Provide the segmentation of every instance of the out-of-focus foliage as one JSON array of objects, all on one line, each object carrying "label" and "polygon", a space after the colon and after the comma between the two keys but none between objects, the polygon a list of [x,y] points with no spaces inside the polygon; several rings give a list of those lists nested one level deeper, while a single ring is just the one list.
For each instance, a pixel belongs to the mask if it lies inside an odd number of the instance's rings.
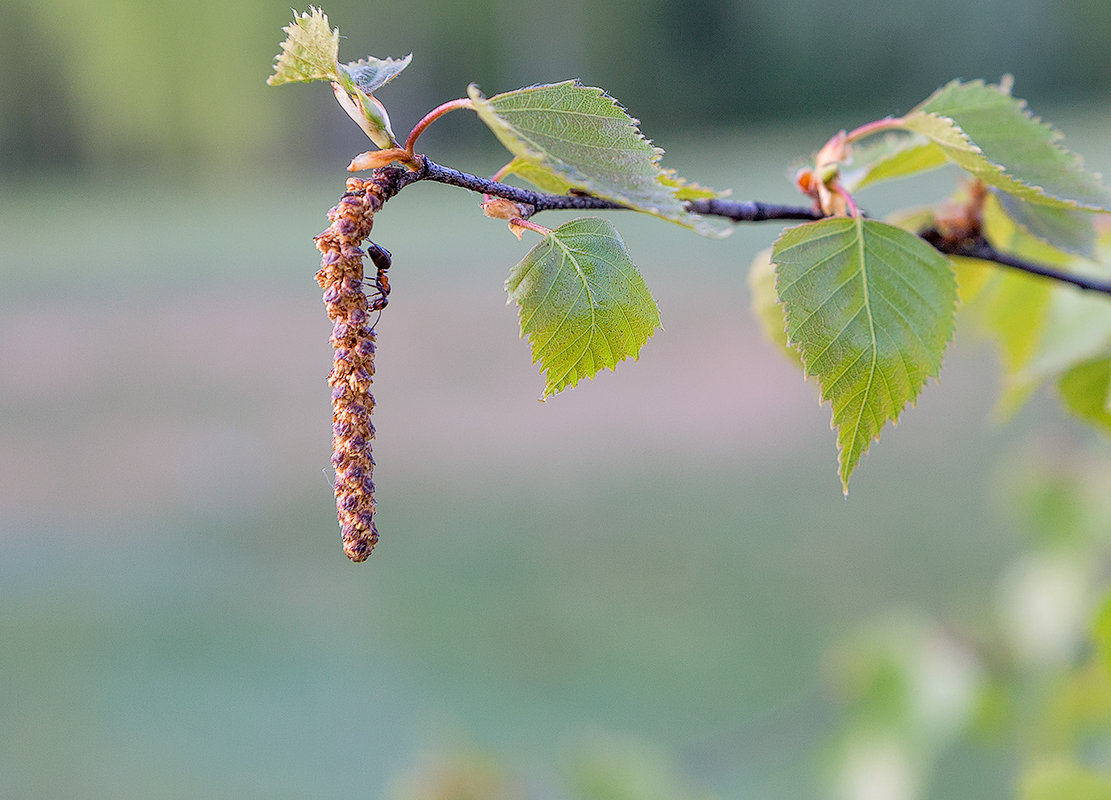
[{"label": "out-of-focus foliage", "polygon": [[882,622],[837,647],[831,659],[831,673],[845,705],[845,724],[832,762],[840,797],[851,800],[881,797],[908,800],[929,796],[939,762],[952,748],[982,746],[1011,753],[1019,764],[1018,796],[1024,800],[1111,798],[1111,763],[1105,758],[1111,743],[1111,660],[1107,659],[1111,613],[1107,575],[1111,562],[1111,501],[1106,490],[1111,464],[1089,457],[1062,459],[1040,449],[1032,460],[1019,459],[1007,476],[1008,502],[1017,526],[1030,538],[1030,549],[1005,568],[997,584],[997,608],[970,620],[934,621],[914,613]]},{"label": "out-of-focus foliage", "polygon": [[[580,736],[570,747],[561,774],[541,794],[553,800],[716,800],[717,796],[695,787],[682,776],[682,771],[671,756],[638,740],[597,732]],[[515,778],[492,757],[475,752],[461,752],[454,755],[428,756],[394,781],[390,800],[523,800],[541,795],[526,782]]]},{"label": "out-of-focus foliage", "polygon": [[448,756],[427,756],[405,773],[395,778],[390,796],[394,800],[519,800],[524,797],[523,789],[489,756],[474,751]]},{"label": "out-of-focus foliage", "polygon": [[[326,5],[333,19],[344,21],[343,34],[370,52],[419,53],[407,78],[409,98],[395,109],[394,127],[405,128],[436,103],[461,95],[472,80],[490,92],[574,77],[608,88],[638,113],[651,131],[682,123],[703,124],[843,113],[866,107],[900,110],[905,98],[923,96],[954,75],[1019,74],[1024,94],[1040,107],[1048,100],[1085,99],[1111,88],[1111,55],[1104,32],[1111,28],[1111,5],[1094,0],[1060,4],[1017,2],[894,4],[869,0],[845,15],[838,7],[809,0],[742,4],[727,0],[615,0],[605,3],[570,0],[558,4],[480,0],[464,4],[433,0],[396,3],[337,0]],[[331,101],[314,93],[266,93],[263,86],[281,27],[288,22],[290,3],[265,0],[172,2],[168,0],[39,0],[34,3],[4,2],[0,45],[0,171],[46,166],[179,164],[188,169],[262,163],[289,148],[302,147],[309,152],[354,141],[348,126],[321,112]],[[309,118],[315,121],[293,128],[287,120]],[[361,56],[346,51],[341,40],[341,59]],[[479,141],[481,131],[461,134]]]}]

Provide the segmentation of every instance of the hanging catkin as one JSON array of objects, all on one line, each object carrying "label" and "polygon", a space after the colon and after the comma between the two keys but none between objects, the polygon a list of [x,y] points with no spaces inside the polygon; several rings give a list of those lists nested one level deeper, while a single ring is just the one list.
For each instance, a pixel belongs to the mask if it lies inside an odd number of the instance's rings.
[{"label": "hanging catkin", "polygon": [[389,285],[384,272],[389,266],[389,253],[373,244],[368,245],[376,268],[376,294],[368,299],[364,291],[364,250],[360,248],[371,232],[373,217],[382,205],[382,188],[373,180],[349,178],[346,193],[328,214],[331,226],[315,238],[323,263],[316,277],[323,290],[323,299],[333,326],[330,341],[334,349],[334,362],[329,378],[333,408],[333,465],[335,472],[335,498],[345,554],[353,561],[360,562],[368,557],[379,539],[374,518],[376,507],[374,496],[372,441],[376,433],[370,418],[375,405],[371,389],[374,373],[375,337],[372,314],[385,306]]}]

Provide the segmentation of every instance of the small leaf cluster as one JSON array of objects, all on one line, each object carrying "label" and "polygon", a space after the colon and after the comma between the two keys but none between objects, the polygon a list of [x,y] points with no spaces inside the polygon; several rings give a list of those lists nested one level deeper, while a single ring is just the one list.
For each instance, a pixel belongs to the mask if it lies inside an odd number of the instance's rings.
[{"label": "small leaf cluster", "polygon": [[[896,422],[904,406],[914,402],[927,379],[936,377],[954,328],[958,297],[977,310],[985,328],[997,336],[1004,351],[1008,404],[1049,378],[1058,378],[1069,409],[1107,428],[1111,398],[1111,343],[1102,329],[1111,324],[1107,298],[1082,295],[1072,288],[1008,271],[986,276],[982,261],[940,256],[936,244],[957,253],[965,243],[981,242],[1014,256],[1083,270],[1079,257],[1093,257],[1101,215],[1111,210],[1111,193],[1061,145],[1058,133],[1037,119],[1003,87],[977,82],[948,84],[901,119],[888,118],[836,137],[817,155],[806,182],[818,201],[836,208],[836,191],[846,196],[868,185],[952,164],[967,173],[970,186],[946,206],[894,220],[902,228],[854,215],[789,228],[753,268],[754,304],[770,335],[798,352],[806,374],[817,378],[824,399],[831,402],[839,452],[839,471],[844,490],[862,455],[887,422]],[[1067,323],[1085,309],[1091,322],[1080,328]],[[769,258],[775,275],[774,297],[766,277]],[[1070,328],[1074,335],[1067,344],[1059,339]],[[782,305],[782,325],[772,307]],[[1049,321],[1054,307],[1060,319]]]},{"label": "small leaf cluster", "polygon": [[[830,402],[843,490],[868,447],[939,372],[961,305],[1000,343],[1004,374],[1003,407],[1013,409],[1040,384],[1055,381],[1068,409],[1099,428],[1111,431],[1111,306],[1105,296],[1086,295],[1060,282],[986,266],[990,261],[1036,272],[1045,264],[1079,276],[1095,271],[1090,259],[1111,255],[1111,235],[1101,223],[1111,209],[1111,192],[1062,145],[1060,135],[1011,95],[1009,77],[999,84],[953,81],[901,117],[888,117],[831,137],[796,179],[809,204],[794,219],[824,218],[786,229],[753,266],[750,279],[755,307],[768,332],[819,386],[822,400]],[[573,207],[575,199],[648,214],[713,238],[728,234],[736,217],[727,208],[726,194],[684,180],[661,165],[662,151],[641,133],[638,122],[604,91],[569,80],[486,96],[472,84],[464,97],[432,110],[400,146],[375,91],[409,65],[410,58],[338,62],[338,35],[316,7],[294,17],[269,82],[332,81],[339,102],[382,151],[355,160],[350,169],[383,169],[395,161],[419,176],[428,161],[413,148],[423,128],[448,110],[471,109],[510,154],[510,161],[484,186],[486,215],[507,220],[513,233],[535,232],[543,238],[510,272],[505,288],[545,379],[543,399],[636,357],[660,324],[659,310],[613,224],[588,216],[549,230],[529,218],[547,208]],[[854,195],[879,182],[910,176],[951,164],[966,176],[960,190],[942,206],[881,221],[863,213]],[[501,180],[512,176],[536,187],[527,200]]]}]

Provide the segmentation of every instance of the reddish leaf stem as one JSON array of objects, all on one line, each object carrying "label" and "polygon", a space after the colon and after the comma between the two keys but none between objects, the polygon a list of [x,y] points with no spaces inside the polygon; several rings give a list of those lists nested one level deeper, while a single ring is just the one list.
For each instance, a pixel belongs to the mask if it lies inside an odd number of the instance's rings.
[{"label": "reddish leaf stem", "polygon": [[548,228],[522,218],[515,218],[509,221],[511,226],[529,229],[543,236],[547,236],[552,234],[552,230]]},{"label": "reddish leaf stem", "polygon": [[904,122],[904,118],[898,117],[888,117],[868,123],[862,125],[845,135],[844,141],[847,143],[858,141],[868,136],[888,131],[899,130],[903,128]]},{"label": "reddish leaf stem", "polygon": [[445,114],[458,109],[473,108],[473,102],[468,98],[460,98],[442,104],[429,112],[414,127],[408,136],[405,143],[404,148],[412,157],[416,142],[419,137],[430,124]]}]

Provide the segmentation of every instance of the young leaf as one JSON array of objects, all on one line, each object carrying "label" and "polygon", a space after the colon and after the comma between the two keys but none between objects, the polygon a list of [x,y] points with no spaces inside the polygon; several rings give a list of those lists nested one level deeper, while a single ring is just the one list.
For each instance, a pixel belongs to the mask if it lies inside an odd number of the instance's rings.
[{"label": "young leaf", "polygon": [[410,64],[412,57],[412,53],[401,59],[368,57],[342,65],[342,69],[350,78],[353,84],[366,94],[370,95],[390,81]]},{"label": "young leaf", "polygon": [[602,369],[612,369],[628,356],[637,359],[640,349],[660,324],[658,307],[631,259],[619,234],[609,222],[599,218],[580,218],[564,224],[550,233],[514,267],[505,283],[509,299],[518,305],[522,339],[527,337],[532,347],[533,363],[539,362],[547,379],[541,400],[594,375]]},{"label": "young leaf", "polygon": [[1100,358],[1078,365],[1067,371],[1058,381],[1058,389],[1065,406],[1073,415],[1111,434],[1111,358]]},{"label": "young leaf", "polygon": [[908,176],[940,167],[948,163],[945,153],[938,145],[921,135],[892,133],[873,141],[853,146],[851,160],[842,168],[842,183],[851,193],[871,184]]},{"label": "young leaf", "polygon": [[1060,134],[1031,115],[1025,104],[998,87],[978,81],[967,83],[954,81],[939,90],[902,119],[904,127],[927,137],[938,144],[951,160],[989,185],[1035,203],[1100,211],[1111,210],[1111,195],[1097,176],[1084,170],[1078,157],[1059,145]]},{"label": "young leaf", "polygon": [[311,6],[309,12],[295,13],[293,22],[282,29],[288,36],[281,44],[282,51],[276,58],[274,73],[267,80],[267,84],[274,86],[292,82],[305,82],[319,80],[340,80],[338,61],[339,28],[331,29],[326,15],[318,8]]},{"label": "young leaf", "polygon": [[786,311],[788,339],[799,351],[808,374],[817,376],[823,399],[832,402],[832,425],[837,431],[840,475],[846,494],[850,475],[887,420],[896,421],[903,408],[917,397],[927,378],[937,376],[944,351],[953,331],[957,287],[950,261],[915,235],[882,222],[857,218],[833,218],[786,229],[774,245],[772,259],[777,268],[776,289]]},{"label": "young leaf", "polygon": [[644,137],[631,117],[603,90],[585,86],[574,80],[528,87],[485,98],[474,84],[467,89],[479,117],[518,160],[553,175],[568,186],[692,228],[703,235],[724,236],[732,229],[728,222],[704,218],[688,213],[674,186],[665,185],[659,160],[663,152]]}]

